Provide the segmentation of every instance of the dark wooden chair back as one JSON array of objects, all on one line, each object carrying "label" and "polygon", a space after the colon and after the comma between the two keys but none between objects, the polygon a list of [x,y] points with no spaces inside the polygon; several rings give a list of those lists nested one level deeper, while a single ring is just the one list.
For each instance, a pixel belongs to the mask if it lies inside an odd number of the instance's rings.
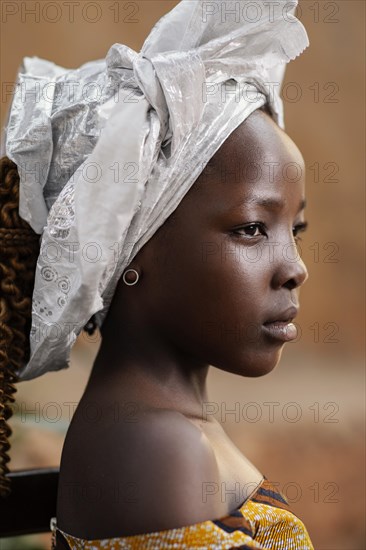
[{"label": "dark wooden chair back", "polygon": [[43,468],[41,469],[35,469],[14,471],[7,475],[11,480],[11,484],[12,490],[10,495],[0,499],[0,537],[7,537],[46,532],[50,532],[50,519],[56,516],[56,506],[59,468]]}]

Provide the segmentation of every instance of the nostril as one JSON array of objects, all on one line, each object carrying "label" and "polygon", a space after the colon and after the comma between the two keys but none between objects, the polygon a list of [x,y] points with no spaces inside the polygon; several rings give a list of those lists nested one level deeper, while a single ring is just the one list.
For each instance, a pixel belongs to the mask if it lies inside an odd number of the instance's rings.
[{"label": "nostril", "polygon": [[293,290],[299,286],[299,285],[293,277],[286,282],[284,286],[290,290]]}]

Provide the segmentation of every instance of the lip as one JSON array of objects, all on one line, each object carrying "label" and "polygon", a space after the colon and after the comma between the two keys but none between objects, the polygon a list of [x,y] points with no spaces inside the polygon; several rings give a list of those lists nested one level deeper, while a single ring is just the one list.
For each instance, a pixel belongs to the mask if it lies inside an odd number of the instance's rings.
[{"label": "lip", "polygon": [[270,319],[269,319],[262,324],[266,325],[274,323],[278,324],[280,322],[290,322],[297,316],[299,309],[299,308],[292,306],[287,309],[281,312],[273,314]]},{"label": "lip", "polygon": [[272,316],[272,319],[271,319],[262,324],[265,333],[269,336],[283,342],[286,342],[297,339],[297,330],[296,326],[292,323],[293,319],[297,316],[298,312],[298,308],[294,307],[290,307],[290,308]]},{"label": "lip", "polygon": [[272,323],[267,323],[262,325],[264,332],[270,336],[276,339],[281,341],[286,342],[297,339],[297,329],[295,325],[291,322],[278,322]]}]

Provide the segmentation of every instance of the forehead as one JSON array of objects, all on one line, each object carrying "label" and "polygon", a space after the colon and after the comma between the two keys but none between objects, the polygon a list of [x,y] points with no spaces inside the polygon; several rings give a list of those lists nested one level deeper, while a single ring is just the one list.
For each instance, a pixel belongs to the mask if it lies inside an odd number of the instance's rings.
[{"label": "forehead", "polygon": [[227,139],[211,159],[206,168],[212,172],[215,170],[230,170],[238,164],[245,165],[256,164],[261,166],[285,164],[296,164],[303,168],[304,164],[303,158],[298,148],[288,135],[277,125],[269,115],[261,110],[257,110],[250,115]]},{"label": "forehead", "polygon": [[208,200],[222,200],[226,203],[232,200],[237,202],[240,197],[247,198],[254,194],[266,196],[280,195],[286,199],[291,195],[303,195],[305,170],[303,158],[298,148],[291,139],[272,119],[267,113],[258,110],[253,113],[231,134],[212,158],[192,188],[192,195],[204,197]]}]

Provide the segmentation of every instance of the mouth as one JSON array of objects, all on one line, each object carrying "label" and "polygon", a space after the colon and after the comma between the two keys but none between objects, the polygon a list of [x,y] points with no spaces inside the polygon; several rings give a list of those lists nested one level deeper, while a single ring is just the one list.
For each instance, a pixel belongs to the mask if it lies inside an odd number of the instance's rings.
[{"label": "mouth", "polygon": [[274,323],[292,323],[292,322],[295,318],[299,312],[299,308],[295,307],[296,306],[292,306],[280,312],[272,314],[270,318],[262,324],[266,325]]},{"label": "mouth", "polygon": [[296,307],[292,307],[284,311],[273,316],[273,318],[263,323],[263,329],[266,335],[272,338],[280,341],[285,342],[291,341],[296,339],[298,335],[297,329],[293,322],[292,322],[298,313],[298,309]]}]

